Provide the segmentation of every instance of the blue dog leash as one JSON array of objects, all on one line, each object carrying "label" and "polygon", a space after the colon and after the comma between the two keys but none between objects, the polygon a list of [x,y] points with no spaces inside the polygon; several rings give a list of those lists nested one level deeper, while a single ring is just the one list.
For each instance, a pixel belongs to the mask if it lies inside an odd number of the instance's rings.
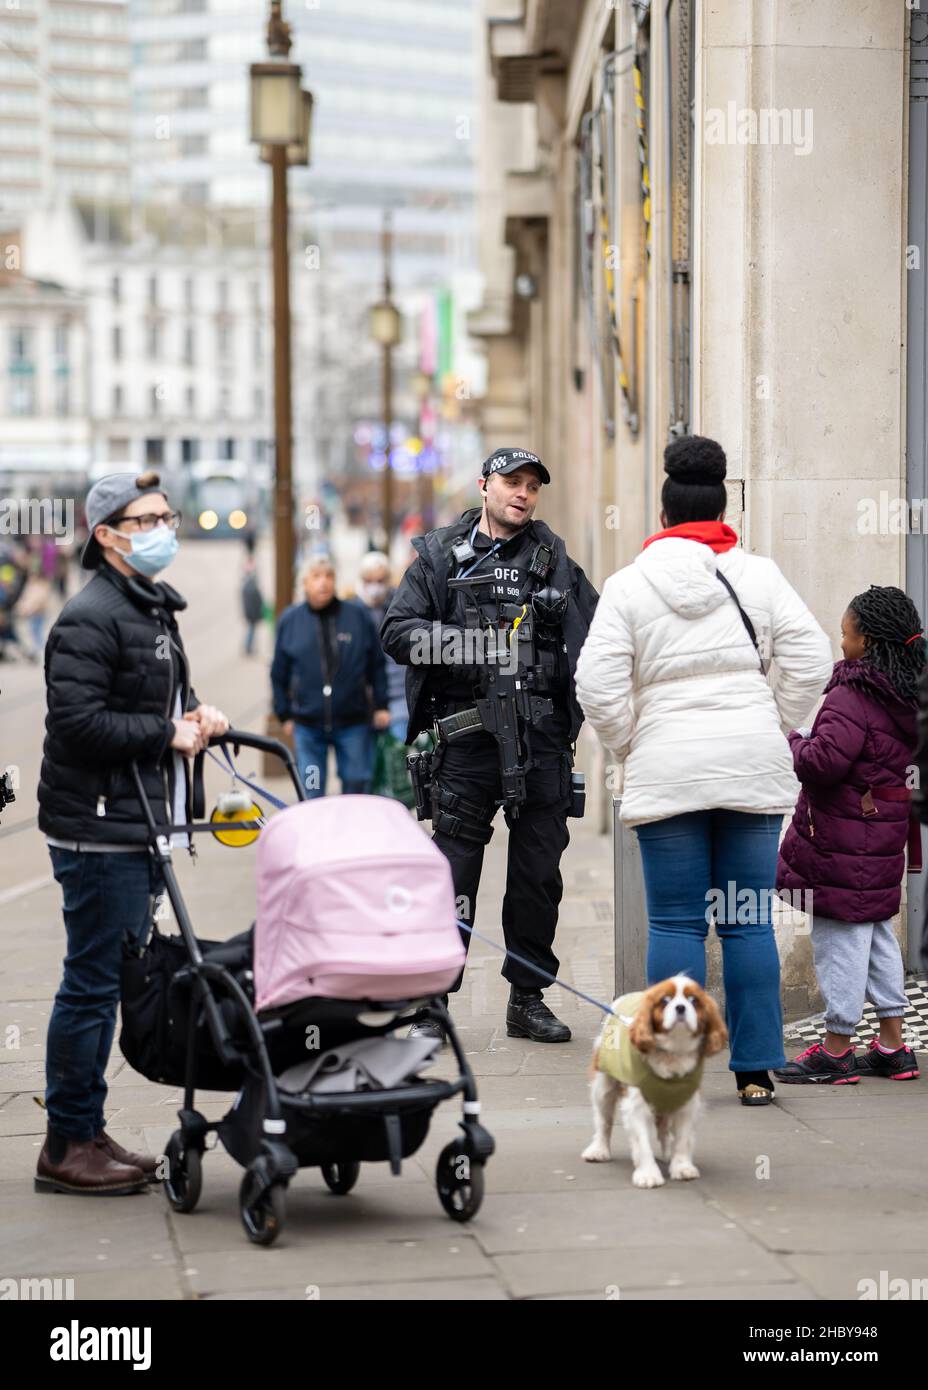
[{"label": "blue dog leash", "polygon": [[610,1017],[616,1017],[613,1009],[566,982],[557,978],[494,940],[477,931],[457,918],[458,927],[480,940],[492,946],[514,961],[534,972],[550,984],[555,984],[595,1007]]},{"label": "blue dog leash", "polygon": [[[256,783],[248,779],[238,771],[226,745],[221,745],[229,769],[222,769],[231,771],[233,778],[261,796],[278,810],[286,809],[289,803],[280,799]],[[211,749],[206,749],[207,755],[221,767],[224,765]]]},{"label": "blue dog leash", "polygon": [[611,1017],[616,1016],[611,1008],[575,987],[551,975],[533,963],[528,961],[499,943],[477,931],[458,919],[457,926],[471,935],[501,951],[512,960],[531,970],[551,984],[556,984]]}]

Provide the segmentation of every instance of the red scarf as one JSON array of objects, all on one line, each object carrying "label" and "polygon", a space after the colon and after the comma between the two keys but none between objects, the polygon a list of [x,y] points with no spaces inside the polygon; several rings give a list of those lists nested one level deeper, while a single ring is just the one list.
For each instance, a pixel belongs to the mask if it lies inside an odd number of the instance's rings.
[{"label": "red scarf", "polygon": [[642,549],[646,548],[655,541],[665,538],[678,538],[692,540],[706,544],[717,554],[726,552],[738,544],[738,535],[728,524],[718,520],[714,521],[697,521],[685,523],[659,531],[645,540]]}]

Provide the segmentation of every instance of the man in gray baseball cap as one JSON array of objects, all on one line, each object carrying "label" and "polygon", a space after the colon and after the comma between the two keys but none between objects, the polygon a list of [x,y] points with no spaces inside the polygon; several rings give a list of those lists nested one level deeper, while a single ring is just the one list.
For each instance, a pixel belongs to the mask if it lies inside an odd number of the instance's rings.
[{"label": "man in gray baseball cap", "polygon": [[92,570],[98,567],[102,558],[102,548],[94,534],[97,526],[114,522],[130,503],[147,494],[157,494],[164,497],[159,475],[153,471],[140,474],[119,473],[107,475],[96,482],[88,493],[85,504],[86,520],[89,534],[81,555],[82,568]]},{"label": "man in gray baseball cap", "polygon": [[189,758],[229,726],[225,715],[195,696],[176,616],[187,604],[170,585],[153,578],[174,558],[179,515],[170,509],[156,474],[106,476],[92,487],[85,504],[90,535],[82,553],[82,565],[96,573],[66,604],[50,632],[45,654],[47,707],[46,733],[38,792],[40,831],[46,835],[54,877],[62,889],[67,948],[63,977],[50,1018],[46,1054],[47,1136],[37,1161],[36,1190],[98,1196],[137,1191],[158,1177],[154,1155],[125,1150],[105,1129],[106,1071],[115,1028],[123,951],[143,946],[151,929],[153,900],[163,887],[162,874],[148,848],[148,834],[130,765],[135,763],[158,827],[174,846],[187,843],[188,835],[171,830],[192,820]]}]

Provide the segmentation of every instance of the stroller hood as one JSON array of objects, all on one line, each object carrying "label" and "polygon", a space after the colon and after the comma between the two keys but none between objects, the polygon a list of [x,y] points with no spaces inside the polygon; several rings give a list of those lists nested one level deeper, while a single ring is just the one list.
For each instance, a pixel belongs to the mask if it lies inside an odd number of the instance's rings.
[{"label": "stroller hood", "polygon": [[410,999],[447,991],[464,963],[464,951],[456,921],[454,888],[448,861],[419,828],[401,804],[380,796],[344,795],[303,801],[279,813],[262,831],[257,850],[257,911],[254,966],[257,1011],[273,1008],[312,996],[357,1000]]}]

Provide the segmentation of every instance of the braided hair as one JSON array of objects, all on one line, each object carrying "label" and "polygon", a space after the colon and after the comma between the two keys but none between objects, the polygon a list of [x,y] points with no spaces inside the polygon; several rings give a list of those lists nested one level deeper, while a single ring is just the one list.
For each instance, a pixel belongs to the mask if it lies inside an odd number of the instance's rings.
[{"label": "braided hair", "polygon": [[886,676],[901,697],[908,699],[917,698],[919,680],[924,671],[926,659],[926,642],[921,633],[921,618],[912,600],[901,589],[891,586],[882,587],[874,585],[865,592],[853,598],[847,607],[855,620],[860,635],[867,640],[864,659]]}]

